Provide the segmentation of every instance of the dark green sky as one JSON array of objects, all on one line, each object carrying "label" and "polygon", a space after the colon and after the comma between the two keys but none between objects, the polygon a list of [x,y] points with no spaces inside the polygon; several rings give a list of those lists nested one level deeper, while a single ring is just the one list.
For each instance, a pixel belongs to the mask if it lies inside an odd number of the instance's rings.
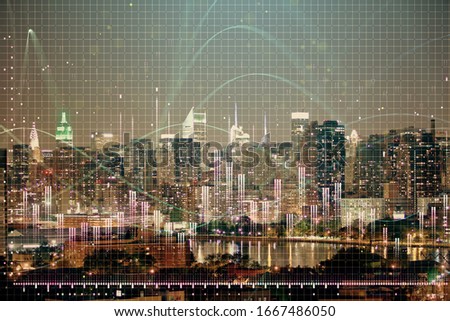
[{"label": "dark green sky", "polygon": [[[438,128],[449,129],[448,79],[449,29],[449,1],[358,1],[301,1],[222,1],[113,1],[107,4],[93,1],[32,1],[3,1],[0,10],[0,41],[1,125],[6,128],[29,127],[35,120],[39,129],[54,134],[57,113],[63,109],[68,112],[75,134],[76,145],[88,145],[90,132],[97,130],[118,133],[119,113],[123,113],[124,129],[131,131],[131,119],[133,115],[135,136],[152,132],[155,119],[155,87],[159,87],[159,99],[161,110],[161,125],[165,125],[169,110],[172,125],[181,122],[192,105],[207,111],[209,126],[209,139],[225,141],[229,115],[233,115],[234,102],[240,106],[239,123],[258,142],[262,134],[263,113],[267,113],[273,140],[281,141],[289,138],[289,119],[291,111],[309,111],[312,119],[340,119],[348,130],[355,129],[364,134],[385,132],[389,129],[412,125],[427,127],[431,114],[436,118]],[[45,149],[50,138],[41,133],[40,138]],[[29,27],[35,32],[29,37],[27,58],[25,54]],[[2,133],[0,142],[5,143],[6,135]],[[15,135],[24,136],[20,130]]]}]

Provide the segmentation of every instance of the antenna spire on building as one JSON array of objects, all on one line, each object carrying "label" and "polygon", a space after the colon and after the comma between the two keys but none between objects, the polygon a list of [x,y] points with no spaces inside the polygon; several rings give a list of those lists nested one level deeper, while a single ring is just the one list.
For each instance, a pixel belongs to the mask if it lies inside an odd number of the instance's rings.
[{"label": "antenna spire on building", "polygon": [[238,107],[236,102],[235,105],[235,126],[238,127]]},{"label": "antenna spire on building", "polygon": [[170,111],[168,111],[167,118],[167,134],[169,134],[170,130]]},{"label": "antenna spire on building", "polygon": [[155,105],[156,112],[155,110],[155,137],[156,137],[155,141],[158,141],[158,137],[159,123],[159,107],[158,92],[159,90],[157,86],[155,89],[156,94]]},{"label": "antenna spire on building", "polygon": [[265,111],[264,114],[264,135],[267,135],[267,116]]}]

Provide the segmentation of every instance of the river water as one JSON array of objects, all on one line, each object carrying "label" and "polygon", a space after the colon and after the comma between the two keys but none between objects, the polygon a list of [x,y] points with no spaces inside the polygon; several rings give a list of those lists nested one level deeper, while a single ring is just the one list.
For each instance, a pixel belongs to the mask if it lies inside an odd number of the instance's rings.
[{"label": "river water", "polygon": [[[303,267],[307,266],[311,267],[315,266],[322,261],[332,258],[341,248],[347,248],[352,245],[346,245],[315,242],[306,242],[287,240],[277,240],[275,241],[266,239],[240,240],[200,239],[194,238],[187,240],[195,258],[198,262],[205,262],[209,255],[226,254],[239,254],[243,256],[248,256],[250,261],[256,261],[262,266],[288,266],[295,267],[299,266]],[[449,258],[449,248],[393,247],[375,246],[365,248],[390,260],[404,260],[413,261],[427,259],[434,259],[439,262],[444,262],[444,258]],[[30,229],[26,230],[19,230],[23,236],[8,239],[9,246],[11,250],[18,250],[26,248],[37,248],[44,240],[50,244],[60,244],[66,242],[69,237],[69,233],[67,229],[55,230],[43,230]]]},{"label": "river water", "polygon": [[[285,240],[278,241],[258,240],[239,240],[235,241],[210,239],[211,240],[199,240],[193,239],[189,241],[195,258],[199,262],[205,262],[209,255],[226,254],[239,254],[243,256],[248,255],[250,261],[255,261],[264,266],[288,266],[295,267],[299,266],[303,267],[307,266],[311,267],[315,266],[322,261],[332,258],[341,248],[350,247],[350,245],[330,244],[326,243],[302,242]],[[439,262],[443,262],[445,257],[449,257],[448,249],[435,249],[415,247],[393,248],[395,247],[373,246],[367,249],[382,256],[387,259],[394,260],[404,260],[413,261],[433,258]]]}]

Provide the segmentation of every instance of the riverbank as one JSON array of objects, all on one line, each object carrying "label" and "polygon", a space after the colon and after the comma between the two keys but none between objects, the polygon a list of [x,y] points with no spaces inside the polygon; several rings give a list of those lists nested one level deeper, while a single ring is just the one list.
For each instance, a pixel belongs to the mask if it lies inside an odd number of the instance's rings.
[{"label": "riverbank", "polygon": [[250,236],[213,235],[196,235],[190,237],[199,240],[210,240],[237,241],[252,241],[268,243],[269,242],[278,242],[283,241],[296,242],[319,243],[360,246],[381,246],[379,247],[387,246],[392,247],[397,245],[401,247],[433,248],[450,248],[450,243],[446,243],[418,242],[397,242],[389,241],[386,242],[382,241],[358,240],[348,239],[324,238],[318,237],[272,237]]}]

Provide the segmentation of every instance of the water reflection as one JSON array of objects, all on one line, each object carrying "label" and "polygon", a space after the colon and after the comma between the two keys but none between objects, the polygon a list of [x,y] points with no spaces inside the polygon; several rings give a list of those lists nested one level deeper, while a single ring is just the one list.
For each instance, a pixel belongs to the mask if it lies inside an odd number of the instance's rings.
[{"label": "water reflection", "polygon": [[250,241],[243,241],[236,243],[233,241],[211,240],[207,241],[191,240],[191,244],[192,250],[197,261],[202,262],[210,255],[227,254],[239,254],[243,256],[248,256],[249,260],[258,262],[261,266],[313,266],[324,260],[331,258],[339,249],[339,245],[291,242],[273,242],[257,241],[256,246]]},{"label": "water reflection", "polygon": [[[253,241],[241,241],[237,242],[233,241],[213,240],[199,240],[191,239],[191,248],[195,257],[199,262],[203,262],[207,256],[211,255],[226,254],[248,256],[249,261],[255,261],[264,266],[290,266],[294,267],[301,266],[315,266],[322,261],[330,259],[342,248],[350,247],[336,244],[301,242],[281,241],[276,242],[263,240]],[[395,247],[379,246],[371,246],[368,250],[372,253],[376,253],[387,259],[394,260],[407,260],[412,261],[428,259],[434,259],[438,262],[442,261],[444,257],[449,255],[448,249],[430,249],[419,247],[407,247],[396,250]]]}]

